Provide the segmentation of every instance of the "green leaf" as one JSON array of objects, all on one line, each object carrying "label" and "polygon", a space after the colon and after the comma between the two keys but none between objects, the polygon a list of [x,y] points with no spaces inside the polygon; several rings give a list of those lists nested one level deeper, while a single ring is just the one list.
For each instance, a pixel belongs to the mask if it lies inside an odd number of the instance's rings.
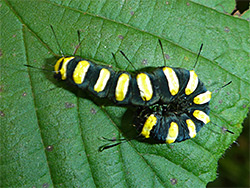
[{"label": "green leaf", "polygon": [[[239,16],[240,18],[245,19],[249,21],[250,19],[249,3],[248,1],[244,1],[226,0],[215,0],[211,1],[203,0],[192,0],[192,2],[195,2],[203,5],[214,9],[222,13],[230,15],[234,10],[235,9],[239,11],[233,15],[236,17]],[[245,11],[242,13],[240,13],[239,9],[240,7],[241,11]],[[249,8],[248,9],[248,10],[245,9]]]},{"label": "green leaf", "polygon": [[214,9],[222,13],[230,15],[231,13],[234,9],[236,5],[236,1],[234,0],[226,0],[228,1],[220,0],[207,1],[205,0],[192,0],[192,2],[195,2]]},{"label": "green leaf", "polygon": [[[182,1],[96,1],[10,1],[0,1],[1,15],[1,99],[1,187],[148,187],[204,187],[216,178],[217,162],[224,152],[236,139],[242,130],[241,123],[246,116],[250,105],[250,63],[249,59],[250,43],[248,22],[216,11],[210,8],[195,3]],[[195,138],[176,144],[151,144],[134,140],[99,153],[98,148],[105,143],[97,138],[103,137],[125,137],[129,131],[135,132],[132,126],[131,109],[115,106],[109,103],[105,106],[101,100],[93,100],[87,94],[77,93],[69,87],[54,80],[52,72],[33,69],[23,66],[26,64],[51,70],[56,60],[54,54],[59,54],[59,49],[49,25],[54,27],[59,42],[64,53],[72,55],[77,43],[77,30],[80,30],[83,40],[81,47],[77,52],[85,58],[99,63],[112,65],[114,69],[133,70],[119,52],[123,51],[138,69],[150,66],[156,67],[164,65],[158,39],[162,41],[165,53],[171,58],[166,60],[169,66],[192,69],[201,43],[205,44],[198,64],[194,69],[210,91],[214,91],[229,81],[233,81],[231,85],[214,94],[211,103],[211,121],[229,129],[236,134],[222,133],[219,128],[210,123],[203,128]],[[114,61],[111,53],[115,53],[118,64]]]}]

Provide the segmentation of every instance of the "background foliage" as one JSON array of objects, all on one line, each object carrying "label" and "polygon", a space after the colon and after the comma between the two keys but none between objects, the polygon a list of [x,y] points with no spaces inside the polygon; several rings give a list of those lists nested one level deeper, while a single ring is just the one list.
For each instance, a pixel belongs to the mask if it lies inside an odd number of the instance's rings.
[{"label": "background foliage", "polygon": [[[67,1],[9,1],[1,1],[1,139],[1,187],[58,187],[63,186],[112,187],[204,187],[216,178],[217,162],[229,146],[234,142],[241,132],[241,123],[246,116],[250,105],[249,34],[249,23],[245,20],[230,16],[206,6],[190,1]],[[76,30],[80,30],[83,39],[82,52],[78,51],[84,57],[99,63],[112,65],[116,70],[133,70],[119,53],[122,49],[138,69],[149,66],[161,66],[163,62],[158,40],[162,41],[169,66],[192,69],[200,44],[205,43],[196,71],[209,90],[213,91],[232,79],[233,84],[218,93],[214,93],[211,103],[211,117],[212,121],[233,131],[234,135],[224,133],[217,127],[211,124],[204,127],[195,139],[172,145],[160,145],[134,140],[100,153],[97,148],[104,144],[98,137],[129,137],[135,131],[132,127],[133,109],[114,106],[107,102],[94,99],[86,93],[81,93],[54,80],[51,72],[32,69],[22,66],[27,64],[52,70],[59,50],[51,31],[49,24],[54,26],[64,54],[72,54],[77,44]],[[111,52],[116,53],[117,65],[112,58]]]}]

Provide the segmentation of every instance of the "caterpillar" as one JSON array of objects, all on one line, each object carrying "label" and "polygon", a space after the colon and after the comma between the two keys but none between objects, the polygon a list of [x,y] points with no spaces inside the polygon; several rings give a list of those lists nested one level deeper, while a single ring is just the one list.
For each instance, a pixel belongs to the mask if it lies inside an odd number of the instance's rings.
[{"label": "caterpillar", "polygon": [[[80,57],[71,56],[67,57],[62,57],[56,62],[55,69],[56,77],[62,80],[66,80],[84,90],[88,90],[96,96],[102,98],[106,97],[113,101],[116,105],[131,105],[137,107],[134,120],[134,124],[140,135],[146,138],[151,138],[160,143],[169,143],[180,142],[195,137],[196,135],[204,125],[210,122],[209,114],[210,110],[209,105],[212,94],[213,93],[207,90],[203,82],[199,79],[194,70],[188,70],[181,68],[176,68],[165,66],[156,68],[151,72],[140,72],[134,75],[126,71],[116,72],[107,66],[99,65]],[[119,144],[123,142],[121,142],[111,145],[100,146],[99,152]],[[222,88],[231,83],[229,82],[222,87]],[[223,129],[233,134],[230,130]]]},{"label": "caterpillar", "polygon": [[[187,139],[195,137],[196,133],[200,130],[202,126],[210,121],[209,114],[209,104],[211,97],[211,92],[207,90],[203,83],[198,77],[194,70],[187,70],[183,68],[178,68],[166,66],[160,67],[156,67],[152,72],[140,72],[133,74],[126,71],[115,72],[111,67],[97,64],[77,56],[68,56],[66,57],[61,57],[56,63],[54,67],[55,77],[60,80],[67,80],[72,84],[83,90],[87,90],[99,98],[108,98],[117,105],[125,105],[140,106],[136,112],[134,123],[141,135],[147,138],[151,137],[157,141],[170,143],[183,141]],[[197,60],[202,49],[201,45]],[[162,45],[159,39],[160,45],[163,53]],[[129,62],[128,58],[124,55]]]},{"label": "caterpillar", "polygon": [[[78,56],[63,56],[56,61],[54,68],[55,78],[66,81],[82,90],[87,90],[97,97],[102,98],[107,98],[117,105],[131,105],[137,108],[135,115],[134,124],[141,135],[147,138],[152,138],[156,141],[170,143],[183,141],[187,139],[195,137],[204,124],[210,122],[209,114],[210,110],[209,105],[212,93],[208,91],[203,83],[198,77],[194,70],[189,70],[181,68],[166,66],[166,61],[164,57],[165,66],[157,67],[150,72],[141,72],[131,73],[127,71],[114,71],[110,66],[100,65]],[[195,64],[195,66],[197,62],[203,45],[201,45]],[[60,48],[59,44],[52,26],[51,27],[59,47]],[[159,41],[163,56],[164,54],[163,49],[160,39]],[[131,63],[122,51],[121,52],[127,60]]]},{"label": "caterpillar", "polygon": [[135,122],[140,133],[147,138],[151,137],[159,141],[169,143],[182,141],[195,136],[202,126],[210,121],[209,116],[209,102],[211,98],[211,92],[207,90],[202,82],[198,78],[193,69],[191,71],[181,68],[164,67],[156,68],[152,73],[144,72],[139,73],[134,76],[127,72],[116,72],[107,66],[99,65],[79,57],[70,56],[61,58],[56,62],[55,69],[56,77],[63,80],[66,80],[84,90],[87,89],[92,93],[98,97],[106,97],[110,99],[116,104],[131,104],[137,106],[151,106],[150,108],[138,109]]}]

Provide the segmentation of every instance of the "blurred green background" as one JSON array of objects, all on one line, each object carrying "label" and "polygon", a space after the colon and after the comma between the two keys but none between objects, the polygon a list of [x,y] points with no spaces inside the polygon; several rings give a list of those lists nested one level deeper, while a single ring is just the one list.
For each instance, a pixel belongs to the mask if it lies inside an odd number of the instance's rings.
[{"label": "blurred green background", "polygon": [[243,131],[239,138],[237,142],[232,145],[226,152],[224,157],[223,157],[219,160],[218,175],[219,176],[215,181],[208,184],[208,187],[250,187],[250,180],[249,157],[250,157],[249,153],[249,149],[250,145],[249,146],[250,118],[250,113],[248,113],[248,117],[244,120],[243,127]]}]

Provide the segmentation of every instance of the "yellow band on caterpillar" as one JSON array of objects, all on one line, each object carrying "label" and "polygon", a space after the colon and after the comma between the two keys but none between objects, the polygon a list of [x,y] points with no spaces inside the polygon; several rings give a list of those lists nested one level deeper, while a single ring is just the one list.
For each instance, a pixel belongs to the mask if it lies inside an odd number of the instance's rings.
[{"label": "yellow band on caterpillar", "polygon": [[59,70],[61,75],[61,79],[64,80],[66,80],[67,76],[66,74],[67,72],[67,65],[70,61],[71,60],[75,58],[76,57],[68,57],[63,59],[63,63],[61,69]]},{"label": "yellow band on caterpillar", "polygon": [[157,118],[153,115],[155,114],[151,114],[147,119],[142,129],[141,134],[142,135],[146,138],[149,138],[150,136],[150,132],[156,124],[157,122]]},{"label": "yellow band on caterpillar", "polygon": [[166,137],[166,142],[170,144],[171,143],[173,143],[176,139],[178,135],[179,131],[179,129],[177,123],[173,122],[171,122],[170,125],[168,132],[167,139]]},{"label": "yellow band on caterpillar", "polygon": [[196,110],[193,112],[193,116],[197,119],[201,121],[205,124],[207,124],[209,121],[210,123],[210,119],[208,115],[202,111],[198,110]]},{"label": "yellow band on caterpillar", "polygon": [[172,96],[176,95],[179,91],[179,81],[177,76],[175,72],[172,68],[168,67],[166,67],[162,68],[162,69],[165,75],[168,82],[169,90]]},{"label": "yellow band on caterpillar", "polygon": [[102,68],[99,75],[98,79],[94,87],[94,91],[98,92],[96,93],[103,91],[105,88],[110,77],[110,71],[108,69]]},{"label": "yellow band on caterpillar", "polygon": [[194,123],[191,119],[187,119],[186,122],[189,132],[189,134],[190,138],[194,138],[196,135],[196,127]]},{"label": "yellow band on caterpillar", "polygon": [[57,75],[59,72],[59,68],[61,61],[66,57],[61,57],[56,63],[54,67],[54,70]]},{"label": "yellow band on caterpillar", "polygon": [[211,97],[211,94],[213,94],[209,91],[205,91],[207,92],[197,95],[193,100],[193,102],[196,104],[204,104],[210,101]]},{"label": "yellow band on caterpillar", "polygon": [[76,84],[82,84],[86,76],[86,74],[90,66],[90,63],[88,61],[84,60],[79,62],[78,63],[73,73],[73,79]]},{"label": "yellow band on caterpillar", "polygon": [[198,77],[194,70],[189,71],[190,73],[190,75],[188,83],[185,89],[185,94],[188,95],[192,94],[194,92],[198,85]]},{"label": "yellow band on caterpillar", "polygon": [[136,76],[136,78],[137,82],[140,93],[141,98],[145,101],[149,101],[152,97],[153,96],[153,92],[152,85],[150,79],[148,75],[144,73],[141,73]]},{"label": "yellow band on caterpillar", "polygon": [[129,85],[129,80],[130,82],[129,75],[125,73],[122,73],[119,77],[117,83],[115,91],[115,97],[117,101],[123,101],[125,98],[128,91]]}]

